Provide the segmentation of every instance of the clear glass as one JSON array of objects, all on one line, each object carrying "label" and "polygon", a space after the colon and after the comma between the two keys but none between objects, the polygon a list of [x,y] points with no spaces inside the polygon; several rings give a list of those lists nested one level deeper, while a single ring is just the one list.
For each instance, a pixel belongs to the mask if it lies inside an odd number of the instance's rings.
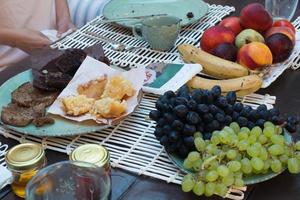
[{"label": "clear glass", "polygon": [[26,199],[31,200],[41,200],[45,199],[50,200],[56,200],[60,199],[67,200],[107,200],[110,198],[111,188],[111,181],[110,174],[103,168],[98,167],[90,163],[82,162],[78,162],[66,161],[51,165],[39,171],[36,176],[33,177],[26,187]]},{"label": "clear glass", "polygon": [[291,20],[296,10],[298,2],[298,0],[265,0],[265,6],[267,10],[272,16],[274,20],[279,19],[286,19]]}]

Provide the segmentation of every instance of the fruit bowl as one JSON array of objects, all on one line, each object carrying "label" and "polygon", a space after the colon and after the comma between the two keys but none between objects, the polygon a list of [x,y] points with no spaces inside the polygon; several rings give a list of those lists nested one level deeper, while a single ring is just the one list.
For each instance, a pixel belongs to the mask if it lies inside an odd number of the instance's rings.
[{"label": "fruit bowl", "polygon": [[[284,168],[281,172],[277,173],[270,171],[268,173],[264,174],[260,174],[249,176],[244,178],[244,182],[246,186],[247,185],[255,184],[269,180],[275,177],[283,172],[287,168]],[[178,155],[171,153],[166,152],[172,162],[182,171],[186,173],[194,173],[193,171],[184,168],[183,163],[184,159],[180,158]],[[284,137],[287,144],[291,144],[292,142],[292,138],[290,134],[284,128]]]}]

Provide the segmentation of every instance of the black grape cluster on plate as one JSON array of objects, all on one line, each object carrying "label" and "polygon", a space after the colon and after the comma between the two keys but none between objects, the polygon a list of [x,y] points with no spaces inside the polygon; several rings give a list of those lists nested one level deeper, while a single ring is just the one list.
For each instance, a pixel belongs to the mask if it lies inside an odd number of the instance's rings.
[{"label": "black grape cluster on plate", "polygon": [[[200,132],[205,140],[209,140],[212,136],[212,132],[216,130],[220,130],[224,127],[229,125],[233,121],[238,123],[240,127],[247,127],[251,129],[256,126],[263,128],[265,121],[271,121],[276,125],[280,125],[285,123],[284,118],[280,116],[279,110],[275,108],[268,110],[266,105],[261,105],[254,109],[237,101],[236,92],[228,92],[225,97],[221,93],[221,89],[219,86],[215,86],[210,90],[195,89],[190,92],[187,86],[182,86],[176,94],[172,91],[168,91],[164,95],[160,96],[156,103],[156,110],[152,110],[149,115],[151,119],[156,121],[157,123],[154,134],[155,136],[165,148],[168,152],[177,154],[182,157],[186,157],[189,152],[195,150],[194,141],[193,137],[196,132]],[[286,124],[288,131],[295,132],[298,121],[295,117],[288,117],[289,121]]]}]

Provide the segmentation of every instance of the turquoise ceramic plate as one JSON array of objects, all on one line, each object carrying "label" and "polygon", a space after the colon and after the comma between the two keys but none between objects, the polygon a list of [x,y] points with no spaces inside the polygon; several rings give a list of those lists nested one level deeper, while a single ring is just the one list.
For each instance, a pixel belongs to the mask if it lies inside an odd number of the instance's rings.
[{"label": "turquoise ceramic plate", "polygon": [[[196,22],[208,12],[208,5],[201,0],[111,0],[104,8],[103,12],[103,16],[108,19],[114,19],[118,18],[131,17],[144,16],[158,14],[165,14],[178,17],[178,18],[182,19],[181,25],[184,26]],[[126,21],[117,22],[117,24],[127,27],[131,27],[139,21],[136,20],[132,20]],[[193,14],[193,18],[188,18],[187,15],[190,11]]]},{"label": "turquoise ceramic plate", "polygon": [[[93,132],[109,127],[106,125],[100,125],[92,121],[87,121],[80,123],[65,119],[61,117],[57,116],[53,116],[55,120],[55,123],[51,125],[47,125],[42,127],[36,127],[31,124],[25,127],[16,127],[8,125],[5,125],[6,128],[22,133],[30,135],[39,136],[69,136],[76,135]],[[31,70],[27,70],[13,77],[4,83],[0,88],[0,113],[3,106],[5,106],[11,102],[11,93],[17,88],[21,85],[26,82],[32,82],[32,75]]]},{"label": "turquoise ceramic plate", "polygon": [[[277,174],[270,171],[270,172],[266,174],[254,175],[250,177],[245,177],[244,180],[245,184],[248,185],[254,184],[269,180],[270,179],[278,175],[284,171],[285,169],[283,170]],[[189,170],[184,168],[183,165],[183,159],[174,154],[168,154],[171,161],[178,167],[183,171],[187,173],[193,173],[193,172]],[[292,138],[286,131],[284,134],[285,139],[288,144],[291,144],[292,142]]]}]

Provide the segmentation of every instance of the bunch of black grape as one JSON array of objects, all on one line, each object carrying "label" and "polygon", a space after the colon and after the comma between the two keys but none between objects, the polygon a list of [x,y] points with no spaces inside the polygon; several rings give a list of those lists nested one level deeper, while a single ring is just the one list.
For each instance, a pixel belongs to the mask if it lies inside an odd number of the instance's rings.
[{"label": "bunch of black grape", "polygon": [[[208,140],[211,138],[213,130],[220,130],[234,121],[238,123],[240,127],[247,127],[251,129],[256,126],[263,128],[266,121],[270,121],[277,125],[283,124],[285,121],[280,115],[279,111],[275,108],[268,110],[266,105],[260,105],[257,109],[253,109],[249,106],[236,102],[237,98],[235,92],[228,92],[225,97],[221,93],[221,89],[219,86],[215,86],[210,90],[195,89],[190,93],[187,86],[182,86],[176,94],[172,91],[168,91],[157,100],[156,105],[156,110],[151,111],[149,115],[151,119],[156,121],[157,125],[154,133],[156,137],[168,152],[177,154],[182,157],[186,157],[189,152],[195,149],[193,137],[195,133],[202,135],[203,139]],[[298,122],[294,117],[287,125],[290,130],[294,130]]]}]

